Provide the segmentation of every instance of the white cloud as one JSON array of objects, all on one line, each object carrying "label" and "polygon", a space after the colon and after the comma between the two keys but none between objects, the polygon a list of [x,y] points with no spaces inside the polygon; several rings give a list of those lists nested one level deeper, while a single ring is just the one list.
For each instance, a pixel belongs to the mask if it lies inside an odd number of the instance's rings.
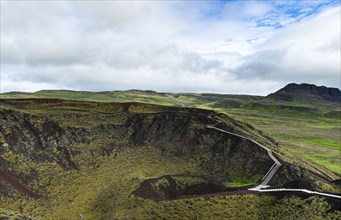
[{"label": "white cloud", "polygon": [[310,81],[321,84],[325,84],[336,87],[340,87],[340,39],[340,8],[336,7],[325,11],[317,16],[295,24],[285,29],[280,30],[271,38],[263,44],[259,45],[255,53],[246,57],[242,65],[234,70],[244,78],[251,77],[257,77],[270,78],[277,81],[292,82],[308,82]]},{"label": "white cloud", "polygon": [[[176,92],[188,91],[195,92],[245,93],[256,94],[266,94],[291,81],[302,81],[336,86],[337,73],[340,69],[338,58],[340,54],[340,11],[339,7],[327,7],[322,13],[304,18],[297,16],[293,18],[285,14],[281,14],[276,4],[264,1],[222,3],[218,2],[123,2],[110,1],[100,2],[59,1],[55,2],[1,2],[1,92],[15,90],[35,91],[43,88],[48,89],[108,90],[137,88]],[[286,26],[279,30],[274,26],[259,26],[260,19],[264,24],[279,23]],[[301,7],[301,13],[310,13],[312,5]]]},{"label": "white cloud", "polygon": [[224,18],[232,19],[232,20],[236,19],[241,20],[247,20],[256,18],[260,18],[267,14],[269,12],[274,9],[272,5],[269,3],[265,1],[261,2],[261,1],[234,1],[227,3],[224,7],[222,14]]}]

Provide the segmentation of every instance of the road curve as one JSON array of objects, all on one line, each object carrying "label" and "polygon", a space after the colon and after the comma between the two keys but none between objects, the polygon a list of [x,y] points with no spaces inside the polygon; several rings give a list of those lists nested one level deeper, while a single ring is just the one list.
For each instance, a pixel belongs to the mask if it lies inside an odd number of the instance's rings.
[{"label": "road curve", "polygon": [[270,192],[301,192],[309,194],[319,195],[332,198],[341,199],[341,196],[333,194],[324,193],[305,189],[295,189],[285,188],[271,189],[267,189],[270,187],[268,184],[278,169],[282,164],[274,157],[272,151],[268,148],[253,140],[249,138],[215,127],[217,124],[221,123],[221,121],[211,117],[212,116],[208,116],[209,118],[219,122],[214,125],[208,125],[207,128],[212,129],[235,136],[248,140],[259,146],[267,151],[268,155],[274,162],[274,163],[266,174],[263,176],[262,181],[258,186],[251,188],[247,189],[250,191],[265,192],[263,193]]}]

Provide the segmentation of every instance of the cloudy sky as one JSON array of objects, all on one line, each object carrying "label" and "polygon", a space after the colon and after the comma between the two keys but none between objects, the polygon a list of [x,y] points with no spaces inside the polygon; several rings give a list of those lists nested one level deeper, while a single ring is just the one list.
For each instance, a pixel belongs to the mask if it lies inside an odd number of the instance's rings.
[{"label": "cloudy sky", "polygon": [[174,1],[140,1],[134,2],[102,1],[7,1],[1,0],[1,92],[14,91],[35,91],[43,89],[65,89],[95,91],[137,89],[147,89],[165,92],[207,92],[237,94],[254,94],[263,95],[273,92],[291,82],[300,83],[304,82],[340,88],[340,1],[213,1],[188,2]]}]

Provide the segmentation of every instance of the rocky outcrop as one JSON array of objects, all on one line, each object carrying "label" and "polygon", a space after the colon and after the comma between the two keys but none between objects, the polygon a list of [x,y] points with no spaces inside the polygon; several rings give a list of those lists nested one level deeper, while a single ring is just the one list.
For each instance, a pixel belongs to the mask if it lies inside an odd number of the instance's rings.
[{"label": "rocky outcrop", "polygon": [[[214,192],[225,189],[222,183],[231,181],[236,174],[253,178],[261,178],[269,169],[273,163],[265,150],[249,140],[209,129],[205,126],[218,123],[214,118],[219,118],[219,127],[227,131],[242,134],[273,147],[277,147],[273,142],[251,126],[233,119],[225,115],[206,110],[186,108],[163,107],[136,103],[97,103],[54,100],[7,100],[2,102],[4,108],[0,110],[0,167],[10,173],[22,183],[27,185],[30,181],[39,179],[39,172],[34,167],[42,163],[52,163],[58,165],[67,172],[71,170],[76,172],[84,166],[96,167],[96,159],[108,156],[115,152],[130,149],[149,147],[159,152],[162,157],[171,158],[178,157],[191,159],[205,175],[199,185],[191,184],[179,190],[180,183],[174,185],[171,178],[165,177],[166,185],[160,188],[168,199],[177,194]],[[278,177],[276,184],[283,184],[288,180],[293,180],[290,175],[298,172],[291,172],[283,177]],[[307,173],[303,178],[307,179],[311,174]]]},{"label": "rocky outcrop", "polygon": [[[231,189],[221,183],[216,183],[209,181],[203,177],[198,177],[182,175],[173,176],[169,175],[166,175],[161,177],[157,178],[148,179],[141,182],[140,186],[133,192],[134,195],[140,197],[147,199],[159,200],[163,200],[176,199],[182,196],[203,195],[220,192],[231,190]],[[190,182],[185,183],[177,179],[178,178],[186,179]],[[195,182],[190,183],[194,178]]]},{"label": "rocky outcrop", "polygon": [[[73,146],[80,144],[93,144],[99,142],[104,139],[108,139],[108,143],[97,148],[90,149],[95,155],[110,155],[113,149],[121,149],[127,147],[142,146],[146,144],[151,145],[159,149],[164,156],[171,155],[183,157],[192,156],[194,157],[209,153],[210,157],[206,161],[202,160],[202,166],[208,169],[212,169],[217,166],[216,172],[222,172],[222,179],[224,169],[238,165],[251,171],[251,173],[263,172],[264,173],[271,162],[267,157],[265,153],[251,142],[240,140],[236,137],[223,135],[205,128],[203,125],[213,123],[205,116],[193,114],[163,113],[151,115],[141,114],[127,114],[125,123],[118,125],[111,124],[101,125],[90,128],[73,128],[71,127],[63,128],[55,121],[10,110],[0,111],[1,130],[9,147],[2,147],[0,153],[9,150],[21,154],[28,158],[32,161],[37,163],[44,162],[55,162],[65,169],[78,169],[78,163],[72,158],[81,152],[77,151]],[[7,166],[3,161],[2,166]],[[260,154],[253,154],[258,151]]]},{"label": "rocky outcrop", "polygon": [[77,166],[73,160],[70,151],[68,147],[72,141],[68,138],[71,135],[66,134],[66,130],[60,127],[57,123],[46,118],[42,118],[26,114],[11,110],[0,111],[0,122],[1,124],[0,131],[5,138],[6,144],[0,149],[0,153],[5,151],[10,150],[16,153],[21,153],[34,162],[54,161],[66,169],[77,169]]},{"label": "rocky outcrop", "polygon": [[341,103],[341,93],[340,89],[336,88],[332,88],[324,86],[317,86],[313,84],[304,84],[306,83],[299,84],[291,83],[276,92],[269,95],[266,97],[281,101],[285,101],[290,102],[294,101],[295,99],[303,101],[315,103],[320,102]]}]

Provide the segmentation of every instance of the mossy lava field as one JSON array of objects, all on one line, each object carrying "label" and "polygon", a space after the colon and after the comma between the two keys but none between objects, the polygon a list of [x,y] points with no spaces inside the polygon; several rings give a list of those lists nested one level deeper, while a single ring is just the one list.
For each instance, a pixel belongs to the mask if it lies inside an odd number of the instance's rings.
[{"label": "mossy lava field", "polygon": [[292,219],[302,215],[306,218],[324,219],[341,218],[339,203],[322,197],[287,194],[279,194],[248,192],[247,189],[260,183],[263,177],[273,164],[266,151],[250,140],[218,131],[209,127],[215,125],[221,129],[252,139],[271,149],[275,156],[282,164],[270,182],[271,187],[297,187],[337,194],[341,192],[336,180],[341,177],[332,172],[325,173],[315,167],[311,167],[281,148],[276,141],[249,125],[214,111],[192,108],[169,107],[139,103],[107,103],[50,99],[2,99],[0,106],[0,219],[276,219],[282,215]]}]

